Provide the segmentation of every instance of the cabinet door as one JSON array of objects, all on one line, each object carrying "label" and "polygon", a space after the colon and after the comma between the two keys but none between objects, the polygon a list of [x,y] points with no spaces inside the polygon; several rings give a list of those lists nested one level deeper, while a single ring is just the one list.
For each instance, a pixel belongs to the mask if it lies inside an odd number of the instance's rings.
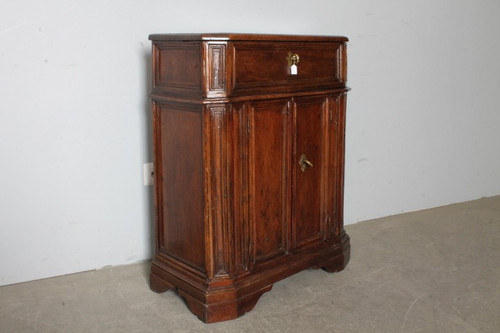
[{"label": "cabinet door", "polygon": [[290,131],[289,100],[262,100],[249,103],[248,112],[248,146],[249,150],[248,169],[249,187],[248,191],[249,203],[249,227],[251,265],[286,255],[288,251],[288,224],[290,220],[289,206],[290,198],[289,180],[291,140]]},{"label": "cabinet door", "polygon": [[328,218],[326,204],[328,161],[329,113],[328,96],[296,97],[292,103],[294,136],[292,179],[292,217],[291,234],[292,248],[296,249],[313,245],[323,240],[327,231]]}]

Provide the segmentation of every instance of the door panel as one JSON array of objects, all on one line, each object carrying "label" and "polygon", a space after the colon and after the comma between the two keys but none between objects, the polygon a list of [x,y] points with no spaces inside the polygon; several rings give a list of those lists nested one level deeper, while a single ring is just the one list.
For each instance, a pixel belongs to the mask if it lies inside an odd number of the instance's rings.
[{"label": "door panel", "polygon": [[295,133],[293,160],[293,195],[292,218],[292,247],[296,248],[322,240],[326,230],[326,217],[324,205],[324,178],[327,165],[325,155],[325,150],[328,121],[328,105],[326,96],[294,98],[293,109],[293,117]]},{"label": "door panel", "polygon": [[251,252],[254,263],[286,254],[287,250],[287,235],[289,216],[288,210],[289,194],[288,178],[290,143],[288,132],[289,124],[288,100],[268,100],[252,102],[249,108],[248,130],[249,136],[249,210],[251,246]]}]

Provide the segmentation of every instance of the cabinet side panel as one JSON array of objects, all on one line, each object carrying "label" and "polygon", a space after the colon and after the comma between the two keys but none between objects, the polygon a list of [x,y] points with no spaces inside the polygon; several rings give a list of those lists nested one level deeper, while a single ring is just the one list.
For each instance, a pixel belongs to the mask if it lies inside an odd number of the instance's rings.
[{"label": "cabinet side panel", "polygon": [[288,108],[287,101],[279,100],[256,102],[252,104],[250,118],[250,213],[252,232],[252,245],[254,262],[285,254],[287,247],[286,240],[288,214],[287,209],[288,194],[287,179],[288,165],[287,158],[288,152],[287,131],[288,115],[287,117]]},{"label": "cabinet side panel", "polygon": [[202,75],[201,44],[198,42],[171,42],[155,42],[153,45],[153,70],[154,74],[153,81],[153,94],[157,94],[165,96],[190,97],[198,97],[202,95]]},{"label": "cabinet side panel", "polygon": [[331,105],[333,116],[333,131],[331,148],[333,149],[331,153],[334,163],[334,171],[332,183],[336,185],[333,190],[333,211],[330,213],[333,219],[331,229],[334,236],[339,236],[343,229],[343,204],[344,190],[345,138],[346,106],[346,93],[333,95]]},{"label": "cabinet side panel", "polygon": [[159,222],[158,246],[159,250],[177,258],[200,270],[204,270],[205,263],[203,209],[204,205],[203,188],[203,163],[202,119],[200,107],[184,105],[159,105],[160,131],[157,146],[163,159],[159,165],[158,186],[161,193],[159,203],[163,220]]},{"label": "cabinet side panel", "polygon": [[[304,97],[295,99],[294,118],[296,131],[293,167],[294,173],[293,212],[292,237],[295,248],[309,242],[323,239],[325,217],[323,212],[322,193],[324,154],[324,144],[326,112],[326,96],[319,97]],[[308,161],[312,164],[302,169],[300,163],[301,158]]]}]

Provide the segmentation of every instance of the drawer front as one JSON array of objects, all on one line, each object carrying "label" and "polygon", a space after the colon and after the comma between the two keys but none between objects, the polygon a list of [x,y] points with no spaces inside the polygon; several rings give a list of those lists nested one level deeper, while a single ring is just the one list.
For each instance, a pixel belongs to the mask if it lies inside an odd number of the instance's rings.
[{"label": "drawer front", "polygon": [[[316,89],[325,89],[344,86],[346,79],[345,44],[333,42],[240,42],[234,41],[232,45],[233,58],[232,95],[269,92],[285,92]],[[296,70],[292,69],[290,65],[296,62]]]}]

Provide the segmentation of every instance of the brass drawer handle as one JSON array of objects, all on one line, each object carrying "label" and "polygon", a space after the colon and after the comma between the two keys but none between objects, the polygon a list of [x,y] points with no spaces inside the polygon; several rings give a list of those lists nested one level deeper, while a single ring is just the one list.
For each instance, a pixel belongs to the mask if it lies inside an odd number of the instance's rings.
[{"label": "brass drawer handle", "polygon": [[288,70],[290,75],[297,75],[298,73],[298,69],[297,64],[299,63],[299,59],[300,59],[298,54],[292,54],[292,52],[288,52],[288,54],[286,58],[288,65]]},{"label": "brass drawer handle", "polygon": [[294,66],[292,65],[296,65],[300,62],[299,61],[300,58],[298,54],[293,54],[292,52],[288,52],[286,59],[289,67]]},{"label": "brass drawer handle", "polygon": [[299,164],[302,172],[305,172],[308,167],[311,168],[313,167],[313,165],[307,158],[305,154],[302,154],[299,161]]}]

